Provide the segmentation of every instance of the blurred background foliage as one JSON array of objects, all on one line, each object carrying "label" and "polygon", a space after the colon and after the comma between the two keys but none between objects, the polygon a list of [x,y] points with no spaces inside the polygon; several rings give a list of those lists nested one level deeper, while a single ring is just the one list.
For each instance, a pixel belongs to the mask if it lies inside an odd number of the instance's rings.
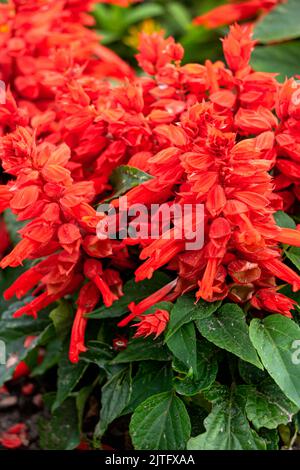
[{"label": "blurred background foliage", "polygon": [[185,47],[185,62],[202,62],[208,58],[216,60],[222,57],[220,37],[227,31],[227,27],[215,30],[209,30],[192,24],[193,18],[215,7],[225,3],[221,0],[162,0],[150,1],[144,0],[144,2],[135,4],[128,8],[123,8],[111,5],[97,4],[94,10],[94,16],[96,20],[96,28],[102,38],[102,43],[115,51],[125,60],[129,61],[132,65],[136,65],[134,57],[138,40],[138,32],[142,30],[148,32],[163,29],[167,36],[171,35]]},{"label": "blurred background foliage", "polygon": [[[142,3],[138,3],[126,8],[103,4],[97,4],[93,13],[96,20],[96,27],[102,38],[102,43],[112,49],[132,65],[137,66],[134,57],[138,40],[138,32],[142,30],[148,32],[163,29],[167,35],[173,35],[185,48],[185,62],[203,62],[207,59],[215,60],[222,59],[221,38],[229,31],[227,26],[211,30],[192,24],[193,18],[227,2],[223,0],[146,0]],[[256,21],[255,36],[258,40],[258,44],[252,58],[252,65],[256,70],[271,72],[279,72],[278,78],[282,81],[287,76],[300,75],[300,0],[286,0],[267,15],[261,17]]]}]

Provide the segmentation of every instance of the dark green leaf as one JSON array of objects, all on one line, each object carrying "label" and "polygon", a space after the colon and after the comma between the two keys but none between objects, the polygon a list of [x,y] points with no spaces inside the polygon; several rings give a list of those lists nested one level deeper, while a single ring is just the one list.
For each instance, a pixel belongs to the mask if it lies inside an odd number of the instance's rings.
[{"label": "dark green leaf", "polygon": [[129,166],[125,165],[121,165],[114,170],[111,175],[110,180],[114,190],[114,194],[108,199],[104,202],[109,202],[114,199],[124,194],[131,189],[153,178],[152,176],[136,168]]},{"label": "dark green leaf", "polygon": [[196,305],[195,302],[195,295],[185,295],[178,298],[171,312],[170,319],[166,335],[166,342],[184,325],[198,319],[208,316],[216,310],[220,306],[220,302],[210,303],[206,302],[201,299]]},{"label": "dark green leaf", "polygon": [[50,420],[45,418],[42,418],[39,423],[39,436],[40,438],[39,443],[42,449],[47,450],[71,450],[77,447],[80,441],[80,437],[77,411],[76,406],[76,402],[74,398],[69,398],[54,412]]},{"label": "dark green leaf", "polygon": [[120,416],[125,408],[129,403],[132,391],[131,372],[131,366],[126,366],[109,379],[102,389],[101,402],[101,408],[100,419],[95,432],[95,438],[97,439],[101,438],[110,423]]},{"label": "dark green leaf", "polygon": [[188,450],[262,450],[266,449],[266,444],[250,426],[245,414],[245,401],[243,397],[244,392],[243,387],[233,388],[230,390],[223,386],[215,387],[212,411],[204,421],[206,432],[190,439],[188,445]]},{"label": "dark green leaf", "polygon": [[215,381],[218,369],[216,354],[216,350],[213,345],[202,339],[201,341],[197,341],[197,365],[193,376],[189,373],[182,377],[179,376],[174,379],[174,384],[176,391],[180,394],[188,396],[194,395],[205,389],[209,388]]},{"label": "dark green leaf", "polygon": [[19,338],[28,335],[35,335],[43,331],[47,326],[49,322],[48,314],[42,311],[37,319],[27,315],[17,318],[13,318],[14,312],[33,299],[30,297],[28,297],[23,300],[15,302],[9,305],[5,311],[1,313],[0,330],[0,338],[7,341]]},{"label": "dark green leaf", "polygon": [[61,358],[58,365],[58,373],[57,390],[57,394],[56,399],[53,405],[52,411],[56,410],[66,399],[74,389],[82,377],[84,373],[88,366],[85,362],[81,361],[75,364],[71,363],[68,356],[68,348],[65,347],[61,354]]},{"label": "dark green leaf", "polygon": [[292,247],[287,250],[285,250],[285,254],[287,257],[299,271],[300,269],[300,248],[298,247]]},{"label": "dark green leaf", "polygon": [[58,305],[55,309],[51,311],[49,315],[55,327],[58,336],[63,339],[65,338],[69,331],[73,322],[73,317],[71,307],[69,303],[65,300],[61,300]]},{"label": "dark green leaf", "polygon": [[278,211],[274,214],[274,218],[276,222],[276,223],[279,227],[295,229],[296,228],[296,224],[292,218],[289,215],[282,211]]},{"label": "dark green leaf", "polygon": [[246,361],[251,363],[260,368],[262,367],[255,350],[250,340],[248,326],[245,319],[245,315],[242,309],[237,304],[225,304],[214,313],[196,321],[196,324],[201,334],[207,339],[216,345],[232,353]]},{"label": "dark green leaf", "polygon": [[255,70],[263,72],[278,73],[279,75],[278,79],[283,82],[287,78],[299,73],[300,49],[298,40],[285,43],[272,45],[268,46],[256,47],[252,55],[251,64]]},{"label": "dark green leaf", "polygon": [[81,429],[83,420],[86,403],[93,390],[95,384],[91,384],[84,387],[79,390],[76,394],[76,404],[78,415],[79,429]]},{"label": "dark green leaf", "polygon": [[290,39],[300,37],[300,17],[299,0],[286,0],[288,1],[275,7],[268,15],[264,15],[256,24],[255,31],[255,38],[264,43],[284,41]]},{"label": "dark green leaf", "polygon": [[299,350],[300,328],[294,321],[281,315],[271,315],[261,321],[257,319],[252,320],[250,326],[250,338],[258,353],[264,366],[277,384],[289,399],[300,407],[300,377]]},{"label": "dark green leaf", "polygon": [[273,430],[262,428],[259,432],[259,434],[264,440],[266,442],[267,450],[278,450],[279,446],[279,436],[278,431],[273,429]]},{"label": "dark green leaf", "polygon": [[12,213],[13,212],[9,209],[8,209],[4,211],[3,216],[5,222],[6,228],[9,234],[11,240],[14,245],[16,245],[21,239],[20,235],[18,233],[19,230],[23,228],[23,226],[27,223],[24,221],[17,221],[16,215]]},{"label": "dark green leaf", "polygon": [[59,338],[55,338],[48,343],[45,349],[45,354],[42,362],[34,367],[30,375],[33,377],[40,375],[42,375],[48,370],[58,363],[60,359],[61,355],[62,342]]},{"label": "dark green leaf", "polygon": [[180,450],[185,449],[187,441],[191,432],[191,426],[189,417],[183,402],[176,396],[174,392],[165,392],[150,397],[138,406],[131,419],[130,426],[130,433],[135,450]]},{"label": "dark green leaf", "polygon": [[276,429],[281,424],[286,424],[291,422],[293,415],[298,411],[298,407],[290,401],[273,381],[268,380],[255,387],[249,387],[249,393],[247,394],[246,413],[248,418],[256,428],[264,427],[270,429]]},{"label": "dark green leaf", "polygon": [[240,359],[239,358],[238,366],[239,372],[243,380],[248,384],[257,384],[261,382],[268,377],[267,371],[263,370],[262,370],[251,364]]},{"label": "dark green leaf", "polygon": [[113,356],[113,352],[112,348],[107,344],[100,341],[88,341],[88,347],[87,352],[81,354],[79,359],[85,362],[97,364],[100,368],[106,368],[107,364],[112,360]]},{"label": "dark green leaf", "polygon": [[172,376],[173,378],[172,370],[169,363],[161,364],[160,362],[152,361],[140,363],[138,371],[136,375],[133,379],[132,388],[132,393],[130,402],[123,412],[124,414],[133,412],[139,404],[152,395],[163,392],[169,391],[173,389]]},{"label": "dark green leaf", "polygon": [[195,327],[193,323],[189,323],[184,325],[173,335],[166,341],[168,347],[177,358],[181,360],[187,367],[187,368],[191,370],[191,374],[195,374],[197,367],[197,359],[196,336]]},{"label": "dark green leaf", "polygon": [[167,361],[171,359],[170,353],[167,348],[163,343],[161,339],[154,340],[153,338],[142,339],[138,338],[129,341],[126,349],[122,351],[113,359],[112,364],[116,364],[129,362],[136,361],[155,360],[160,361]]}]

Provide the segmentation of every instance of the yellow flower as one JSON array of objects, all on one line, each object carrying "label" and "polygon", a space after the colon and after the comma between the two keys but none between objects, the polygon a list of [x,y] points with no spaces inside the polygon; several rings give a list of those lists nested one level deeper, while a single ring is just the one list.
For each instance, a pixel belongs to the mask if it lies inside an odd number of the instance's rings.
[{"label": "yellow flower", "polygon": [[142,33],[151,34],[155,32],[161,31],[162,29],[160,24],[155,22],[153,19],[149,19],[145,20],[141,23],[137,25],[133,26],[129,29],[129,34],[123,40],[124,43],[130,47],[134,49],[137,49],[139,42],[139,34]]}]

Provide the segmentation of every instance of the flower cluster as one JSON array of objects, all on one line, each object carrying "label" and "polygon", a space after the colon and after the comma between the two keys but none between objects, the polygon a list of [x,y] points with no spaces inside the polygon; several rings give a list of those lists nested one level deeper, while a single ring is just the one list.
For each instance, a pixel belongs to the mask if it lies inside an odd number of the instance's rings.
[{"label": "flower cluster", "polygon": [[[298,192],[297,177],[291,171],[286,179],[282,165],[297,165],[297,111],[292,106],[295,81],[279,86],[274,74],[254,72],[248,63],[255,44],[250,26],[233,26],[222,44],[228,68],[222,62],[182,65],[183,48],[171,38],[165,39],[162,33],[141,34],[137,60],[145,75],[136,78],[127,66],[102,48],[95,33],[87,29],[86,3],[74,1],[43,2],[41,9],[29,1],[15,0],[13,12],[6,8],[7,35],[0,56],[3,78],[11,87],[6,105],[1,107],[0,120],[2,125],[1,158],[3,169],[11,179],[0,187],[0,210],[10,209],[20,221],[29,221],[20,231],[21,240],[12,251],[1,260],[1,268],[18,266],[26,259],[37,261],[4,292],[6,300],[33,291],[33,300],[15,312],[14,316],[29,315],[36,316],[40,310],[66,295],[78,293],[77,308],[72,330],[69,358],[77,363],[80,353],[86,350],[84,340],[88,314],[101,302],[108,307],[122,295],[123,272],[129,269],[135,270],[136,283],[152,276],[154,272],[163,267],[174,273],[172,281],[139,303],[129,303],[130,314],[120,322],[119,327],[138,319],[136,336],[160,335],[168,323],[169,314],[164,308],[145,314],[150,307],[163,300],[171,301],[185,292],[196,290],[196,300],[213,301],[228,298],[239,303],[250,302],[253,308],[289,315],[295,303],[278,292],[277,279],[283,280],[296,290],[300,289],[300,277],[282,262],[280,242],[300,246],[300,231],[280,228],[276,225],[273,214],[283,207],[283,197],[275,191],[270,170],[275,169],[277,189],[290,193],[291,184]],[[96,225],[106,214],[97,214],[95,206],[111,192],[109,176],[121,164],[126,164],[148,173],[152,178],[130,190],[126,195],[128,204],[170,203],[204,205],[204,247],[193,251],[186,250],[184,239],[169,237],[129,240],[97,238]],[[120,85],[110,84],[105,76],[128,75]],[[131,256],[132,244],[140,257]],[[119,199],[112,202],[118,208]]]},{"label": "flower cluster", "polygon": [[[130,67],[115,54],[100,44],[98,34],[88,27],[93,25],[93,17],[87,13],[92,9],[94,1],[66,0],[59,0],[55,2],[51,0],[40,1],[9,0],[8,4],[0,4],[0,79],[5,82],[7,90],[6,106],[1,106],[0,115],[0,124],[3,133],[15,129],[15,125],[30,126],[38,130],[38,134],[52,133],[51,142],[59,141],[59,130],[61,117],[55,103],[58,98],[63,99],[64,90],[72,90],[73,81],[82,86],[92,87],[91,78],[115,77],[122,78],[133,75]],[[67,101],[63,104],[67,108]]]},{"label": "flower cluster", "polygon": [[[289,315],[295,303],[278,292],[276,277],[286,282],[298,291],[300,277],[282,262],[279,242],[300,246],[300,235],[299,231],[277,227],[273,215],[276,210],[283,208],[285,193],[274,193],[274,183],[269,171],[275,168],[275,172],[281,169],[283,133],[289,134],[291,125],[284,123],[283,102],[285,98],[285,109],[292,109],[288,98],[287,88],[298,91],[294,80],[281,87],[275,79],[275,74],[254,72],[248,64],[254,45],[251,26],[231,26],[230,35],[223,40],[223,50],[229,69],[222,63],[189,64],[180,66],[183,50],[170,39],[164,40],[160,33],[142,37],[138,60],[141,66],[152,78],[142,78],[132,87],[127,86],[114,91],[125,112],[123,119],[137,107],[139,112],[140,128],[144,127],[143,144],[147,151],[139,152],[130,159],[129,163],[151,174],[154,178],[129,191],[126,197],[130,204],[139,203],[148,204],[175,201],[181,205],[202,203],[205,207],[205,245],[197,251],[187,251],[183,240],[163,236],[157,240],[140,240],[140,259],[144,262],[135,270],[136,282],[151,278],[155,270],[166,267],[178,276],[173,292],[167,291],[158,300],[169,300],[189,290],[197,289],[196,298],[211,301],[228,298],[236,302],[250,302],[254,308]],[[118,325],[123,326],[143,312],[135,306],[129,306],[131,314]],[[292,172],[285,171],[290,175],[286,184],[298,183]],[[282,173],[274,181],[284,180]],[[146,134],[151,127],[150,141]],[[130,92],[132,99],[124,101]],[[295,153],[297,144],[295,139],[293,149]],[[292,122],[296,130],[295,117]]]}]

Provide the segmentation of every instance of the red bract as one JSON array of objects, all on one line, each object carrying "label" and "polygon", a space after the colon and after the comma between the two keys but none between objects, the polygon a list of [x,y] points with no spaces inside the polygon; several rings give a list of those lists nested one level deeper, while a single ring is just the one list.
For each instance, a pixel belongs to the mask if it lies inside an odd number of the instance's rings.
[{"label": "red bract", "polygon": [[2,26],[0,44],[1,48],[0,57],[1,72],[0,77],[6,84],[8,89],[6,106],[1,106],[0,123],[4,129],[14,129],[15,125],[25,125],[29,123],[41,133],[52,133],[52,141],[57,139],[59,135],[59,112],[55,105],[55,99],[59,89],[72,89],[72,82],[80,77],[88,82],[91,75],[96,78],[110,76],[121,78],[132,75],[130,67],[111,51],[100,44],[98,34],[87,27],[93,25],[94,21],[89,13],[95,2],[90,0],[84,2],[64,0],[39,2],[33,1],[11,0],[6,4],[0,7],[0,21]]},{"label": "red bract", "polygon": [[130,4],[140,2],[144,0],[101,0],[97,3],[104,3],[111,4],[123,7],[128,7]]},{"label": "red bract", "polygon": [[203,25],[208,28],[212,29],[224,25],[228,25],[241,20],[251,19],[260,13],[267,13],[283,0],[248,0],[244,1],[238,0],[229,0],[229,5],[221,5],[194,19],[194,24],[199,25]]},{"label": "red bract", "polygon": [[295,79],[291,78],[285,82],[281,89],[277,106],[277,114],[281,120],[281,124],[276,133],[276,141],[278,148],[278,157],[276,162],[277,174],[275,181],[276,188],[282,196],[287,210],[293,203],[295,198],[300,199],[300,113],[299,109],[300,99],[300,85]]},{"label": "red bract", "polygon": [[169,312],[165,310],[159,309],[152,314],[150,314],[140,317],[140,322],[131,326],[137,326],[137,330],[134,337],[146,337],[150,335],[155,335],[156,339],[165,329],[169,320]]},{"label": "red bract", "polygon": [[0,444],[5,447],[9,449],[13,449],[21,447],[22,445],[26,445],[28,443],[27,436],[27,426],[23,423],[19,423],[17,424],[12,426],[0,435]]}]

